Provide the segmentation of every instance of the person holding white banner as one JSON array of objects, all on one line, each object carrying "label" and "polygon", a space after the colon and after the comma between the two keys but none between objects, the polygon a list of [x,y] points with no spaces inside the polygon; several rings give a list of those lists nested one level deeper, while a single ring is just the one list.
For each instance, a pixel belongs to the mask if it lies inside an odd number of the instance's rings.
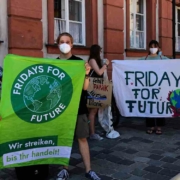
[{"label": "person holding white banner", "polygon": [[[108,66],[109,61],[107,58],[102,66],[102,60],[100,55],[101,53],[102,48],[98,45],[94,44],[96,45],[92,45],[90,49],[90,54],[89,59],[88,61],[92,69],[90,72],[90,76],[92,77],[96,77],[103,78],[103,75]],[[95,123],[94,125],[96,115],[98,111],[98,108],[90,108],[89,111],[89,117],[88,117],[90,121],[90,139],[98,140],[102,140],[103,139],[100,135],[95,133]]]},{"label": "person holding white banner", "polygon": [[[162,130],[161,127],[165,125],[165,119],[163,118],[146,118],[146,123],[147,131],[145,131],[149,134],[152,134],[154,131],[157,135],[161,135],[162,134]],[[150,41],[149,46],[149,54],[145,57],[140,58],[140,60],[167,60],[168,58],[164,56],[160,55],[162,54],[158,52],[162,51],[160,49],[159,43],[155,40],[151,40],[153,41]]]}]

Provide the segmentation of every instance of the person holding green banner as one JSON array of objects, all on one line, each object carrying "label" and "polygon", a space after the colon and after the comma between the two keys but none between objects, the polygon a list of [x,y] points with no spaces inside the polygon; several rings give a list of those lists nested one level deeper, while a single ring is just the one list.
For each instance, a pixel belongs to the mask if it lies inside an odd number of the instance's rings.
[{"label": "person holding green banner", "polygon": [[[88,143],[86,138],[89,136],[89,127],[88,120],[87,116],[88,110],[86,106],[86,91],[89,85],[89,77],[90,67],[88,63],[86,63],[85,66],[86,70],[86,74],[84,82],[83,90],[82,91],[78,114],[76,127],[75,134],[79,144],[79,149],[84,163],[86,170],[85,177],[91,180],[100,180],[100,179],[95,172],[91,170],[90,159],[90,155]],[[56,59],[71,60],[82,60],[82,59],[72,54],[71,50],[73,46],[73,37],[68,33],[64,32],[58,36],[57,41],[59,47],[60,53],[59,57]],[[69,178],[68,167],[64,167],[58,174],[56,180],[66,180]]]}]

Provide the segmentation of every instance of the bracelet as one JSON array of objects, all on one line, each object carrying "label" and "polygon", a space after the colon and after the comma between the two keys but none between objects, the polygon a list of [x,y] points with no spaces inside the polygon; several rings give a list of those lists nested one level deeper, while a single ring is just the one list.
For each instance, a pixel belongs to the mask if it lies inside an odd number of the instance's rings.
[{"label": "bracelet", "polygon": [[85,76],[85,79],[89,79],[89,75],[87,73]]}]

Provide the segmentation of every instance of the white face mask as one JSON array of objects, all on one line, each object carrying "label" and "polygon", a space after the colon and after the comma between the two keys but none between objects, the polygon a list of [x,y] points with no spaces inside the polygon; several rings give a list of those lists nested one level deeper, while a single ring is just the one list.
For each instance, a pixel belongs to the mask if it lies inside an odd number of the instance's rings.
[{"label": "white face mask", "polygon": [[158,50],[158,48],[150,48],[151,55],[152,54],[156,54]]},{"label": "white face mask", "polygon": [[60,44],[59,47],[60,51],[65,54],[69,53],[71,49],[70,45],[66,43],[62,43],[64,44]]}]

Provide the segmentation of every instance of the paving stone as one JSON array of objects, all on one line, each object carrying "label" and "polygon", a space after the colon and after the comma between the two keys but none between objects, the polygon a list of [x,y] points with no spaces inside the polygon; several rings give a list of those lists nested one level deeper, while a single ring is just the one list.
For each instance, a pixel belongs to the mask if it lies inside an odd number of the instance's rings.
[{"label": "paving stone", "polygon": [[166,163],[161,167],[165,168],[176,171],[179,171],[180,173],[180,166],[174,164]]},{"label": "paving stone", "polygon": [[177,154],[170,152],[166,152],[161,155],[164,156],[175,158],[177,157]]},{"label": "paving stone", "polygon": [[125,159],[121,161],[120,164],[127,165],[127,166],[131,165],[135,163],[134,161],[130,161],[130,160]]},{"label": "paving stone", "polygon": [[180,159],[180,156],[175,157],[178,159]]},{"label": "paving stone", "polygon": [[[103,175],[99,175],[99,177],[103,180],[112,180],[112,177],[105,176]],[[86,178],[86,180],[87,180],[87,179]]]},{"label": "paving stone", "polygon": [[143,157],[148,157],[152,154],[148,152],[143,152],[141,151],[135,154],[137,155],[135,156],[140,157],[138,156]]},{"label": "paving stone", "polygon": [[127,149],[126,147],[119,146],[116,146],[110,150],[117,151],[123,151]]},{"label": "paving stone", "polygon": [[143,139],[142,141],[141,139],[141,142],[146,143],[151,143],[155,142],[147,139]]},{"label": "paving stone", "polygon": [[160,155],[164,153],[164,151],[158,150],[152,150],[150,151],[153,155],[154,154]]},{"label": "paving stone", "polygon": [[91,148],[91,150],[95,151],[99,151],[97,152],[102,151],[104,150],[104,148],[96,146],[96,147]]},{"label": "paving stone", "polygon": [[149,158],[143,157],[136,157],[135,156],[134,161],[145,163],[147,163],[151,160]]},{"label": "paving stone", "polygon": [[136,156],[136,154],[128,154],[124,152],[114,151],[114,152],[109,155],[112,155],[118,157],[122,159],[124,159],[133,160]]},{"label": "paving stone", "polygon": [[122,159],[112,155],[107,155],[107,158],[106,159],[111,162],[117,163],[121,163]]},{"label": "paving stone", "polygon": [[173,164],[180,166],[180,160],[178,160]]},{"label": "paving stone", "polygon": [[175,163],[173,162],[177,161],[177,159],[170,157],[165,157],[160,160],[161,161],[171,163]]},{"label": "paving stone", "polygon": [[155,166],[160,167],[164,164],[166,163],[161,161],[155,160],[151,160],[146,164],[152,165],[150,166]]},{"label": "paving stone", "polygon": [[158,173],[161,169],[162,171],[162,168],[154,166],[149,166],[145,168],[144,169],[144,170],[149,172],[156,173]]},{"label": "paving stone", "polygon": [[71,154],[71,158],[77,159],[81,159],[81,155],[76,153],[72,153],[74,154]]},{"label": "paving stone", "polygon": [[106,159],[107,158],[107,154],[101,153],[102,154],[98,154],[97,156],[94,156],[99,159]]},{"label": "paving stone", "polygon": [[97,151],[92,151],[94,150],[90,151],[90,156],[93,157],[99,154],[99,152]]},{"label": "paving stone", "polygon": [[147,158],[149,158],[155,160],[159,160],[163,158],[163,156],[152,154]]},{"label": "paving stone", "polygon": [[114,163],[106,160],[96,159],[98,160],[94,160],[90,163],[100,166],[101,166],[108,169],[112,169],[116,171],[121,171],[121,170],[129,167],[123,165]]},{"label": "paving stone", "polygon": [[102,151],[102,153],[107,154],[109,154],[113,152],[114,151],[106,149]]},{"label": "paving stone", "polygon": [[107,168],[102,166],[96,165],[98,164],[91,163],[91,166],[94,171],[99,174],[107,176],[113,176],[111,175],[117,172],[116,170],[112,168]]},{"label": "paving stone", "polygon": [[82,161],[79,159],[70,158],[70,163],[69,164],[73,166],[75,166]]},{"label": "paving stone", "polygon": [[149,173],[143,176],[143,178],[150,180],[170,180],[170,177],[168,176],[161,175],[159,174]]},{"label": "paving stone", "polygon": [[128,143],[132,141],[129,139],[122,139],[121,142],[126,143]]},{"label": "paving stone", "polygon": [[175,145],[179,145],[180,147],[180,142],[176,142]]},{"label": "paving stone", "polygon": [[141,177],[135,176],[134,175],[129,178],[125,180],[147,180]]},{"label": "paving stone", "polygon": [[134,170],[137,169],[143,170],[144,168],[150,166],[147,164],[139,162],[136,162],[129,167]]},{"label": "paving stone", "polygon": [[122,151],[129,154],[134,154],[138,152],[139,151],[137,151],[133,149],[129,149]]},{"label": "paving stone", "polygon": [[114,173],[112,176],[113,178],[122,179],[127,179],[131,177],[131,175],[126,173],[120,172],[116,172],[118,173]]},{"label": "paving stone", "polygon": [[128,139],[130,139],[131,140],[138,141],[145,140],[143,138],[139,137],[133,137]]},{"label": "paving stone", "polygon": [[141,177],[148,173],[147,171],[139,169],[135,169],[131,174],[133,174],[133,175]]},{"label": "paving stone", "polygon": [[162,170],[158,172],[158,174],[165,175],[171,177],[173,177],[179,173],[178,171],[174,171],[169,169],[162,169]]}]

